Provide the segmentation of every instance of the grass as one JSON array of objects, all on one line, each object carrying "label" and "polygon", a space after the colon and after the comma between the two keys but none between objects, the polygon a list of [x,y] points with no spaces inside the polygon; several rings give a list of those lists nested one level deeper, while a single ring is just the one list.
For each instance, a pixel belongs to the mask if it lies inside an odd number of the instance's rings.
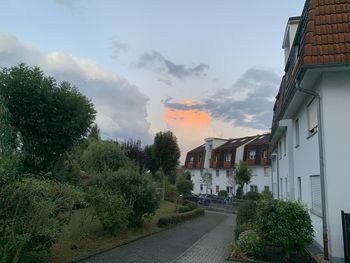
[{"label": "grass", "polygon": [[159,217],[175,214],[176,204],[166,201],[162,201],[154,217],[148,222],[146,222],[142,228],[128,229],[115,236],[108,235],[103,231],[102,226],[98,220],[92,216],[92,209],[83,209],[75,211],[72,216],[71,220],[60,237],[58,241],[52,248],[49,255],[41,256],[41,260],[45,262],[51,262],[56,263],[73,261],[82,257],[104,251],[133,240],[162,230],[163,229],[157,226]]}]

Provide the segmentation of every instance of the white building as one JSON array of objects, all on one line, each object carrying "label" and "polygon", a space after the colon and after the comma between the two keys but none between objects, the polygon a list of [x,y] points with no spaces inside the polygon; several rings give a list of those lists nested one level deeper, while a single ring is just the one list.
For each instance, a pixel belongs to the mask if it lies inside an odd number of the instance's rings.
[{"label": "white building", "polygon": [[234,180],[234,168],[236,164],[243,160],[247,163],[253,174],[252,180],[246,187],[245,192],[252,191],[262,192],[264,190],[271,190],[271,175],[269,162],[267,153],[268,149],[268,142],[269,134],[241,138],[224,140],[226,139],[210,138],[206,139],[204,144],[187,153],[185,165],[185,169],[190,171],[194,185],[193,193],[198,194],[218,194],[219,191],[224,190],[228,192],[231,197],[237,188]]},{"label": "white building", "polygon": [[341,217],[341,210],[350,213],[350,181],[348,163],[350,159],[349,142],[350,123],[346,117],[350,112],[350,3],[346,1],[331,1],[307,0],[301,17],[289,19],[286,30],[283,45],[286,57],[285,72],[274,108],[274,117],[272,127],[271,143],[273,151],[272,157],[273,193],[275,198],[294,200],[301,200],[309,209],[315,232],[315,242],[323,250],[325,255],[329,254],[331,262],[344,262],[344,250]]}]

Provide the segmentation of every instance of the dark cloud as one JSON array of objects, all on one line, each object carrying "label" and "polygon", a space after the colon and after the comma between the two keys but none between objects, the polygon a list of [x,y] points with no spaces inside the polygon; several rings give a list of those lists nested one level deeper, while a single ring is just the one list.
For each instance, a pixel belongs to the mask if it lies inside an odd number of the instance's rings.
[{"label": "dark cloud", "polygon": [[120,53],[128,51],[129,48],[127,44],[119,40],[119,38],[115,37],[114,36],[111,40],[111,45],[112,53],[111,58],[116,59],[119,57]]},{"label": "dark cloud", "polygon": [[206,76],[206,71],[209,70],[209,65],[205,64],[199,64],[193,67],[189,67],[181,64],[177,64],[167,59],[161,54],[158,52],[154,51],[150,53],[146,53],[141,56],[137,64],[137,67],[142,68],[146,68],[154,70],[168,75],[174,77],[178,79],[183,79],[187,77],[194,76]]},{"label": "dark cloud", "polygon": [[270,128],[272,117],[272,111],[274,100],[274,96],[277,92],[280,81],[280,77],[272,71],[266,70],[250,69],[229,89],[221,89],[217,91],[212,95],[204,99],[199,104],[190,105],[174,102],[173,99],[169,98],[163,102],[166,107],[176,110],[190,110],[195,109],[204,110],[210,113],[213,118],[223,120],[237,126],[260,129],[266,130]]},{"label": "dark cloud", "polygon": [[117,139],[139,138],[146,143],[151,143],[151,136],[149,132],[149,124],[146,120],[147,116],[147,111],[146,107],[148,98],[140,92],[136,86],[130,85],[128,81],[108,70],[99,66],[93,61],[85,59],[80,59],[62,52],[47,53],[21,42],[14,35],[4,34],[0,34],[0,67],[9,67],[17,64],[23,62],[29,65],[38,65],[45,73],[54,77],[59,81],[66,80],[77,86],[80,91],[91,99],[94,104],[97,111],[97,122],[101,130],[102,136]]}]

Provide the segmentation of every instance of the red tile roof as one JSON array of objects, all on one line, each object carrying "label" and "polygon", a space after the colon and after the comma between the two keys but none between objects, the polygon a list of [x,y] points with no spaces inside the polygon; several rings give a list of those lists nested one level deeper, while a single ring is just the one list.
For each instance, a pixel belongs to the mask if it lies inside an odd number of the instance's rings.
[{"label": "red tile roof", "polygon": [[304,55],[304,65],[323,64],[335,63],[350,62],[350,0],[306,0],[310,1],[309,6],[306,31]]}]

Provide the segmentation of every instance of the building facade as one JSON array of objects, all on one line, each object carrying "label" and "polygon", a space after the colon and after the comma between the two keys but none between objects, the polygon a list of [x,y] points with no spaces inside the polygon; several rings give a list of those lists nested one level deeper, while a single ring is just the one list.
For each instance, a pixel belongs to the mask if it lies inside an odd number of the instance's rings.
[{"label": "building facade", "polygon": [[341,210],[350,213],[350,197],[348,169],[347,162],[350,158],[348,134],[350,127],[350,123],[345,117],[350,111],[350,1],[314,0],[308,0],[305,5],[302,16],[291,18],[288,22],[283,43],[286,58],[285,65],[285,71],[275,103],[271,137],[272,183],[273,194],[276,198],[303,202],[309,209],[315,232],[315,242],[333,262],[344,262],[344,250],[341,217]]},{"label": "building facade", "polygon": [[271,190],[271,174],[270,163],[268,158],[268,144],[269,134],[232,139],[224,139],[210,138],[206,139],[204,144],[194,149],[187,153],[185,164],[185,169],[191,173],[192,182],[194,183],[193,193],[198,194],[217,194],[222,190],[227,191],[230,197],[234,195],[237,187],[234,178],[235,165],[241,161],[245,161],[248,165],[253,175],[250,183],[245,186],[244,192],[252,191],[261,192],[265,190]]}]

